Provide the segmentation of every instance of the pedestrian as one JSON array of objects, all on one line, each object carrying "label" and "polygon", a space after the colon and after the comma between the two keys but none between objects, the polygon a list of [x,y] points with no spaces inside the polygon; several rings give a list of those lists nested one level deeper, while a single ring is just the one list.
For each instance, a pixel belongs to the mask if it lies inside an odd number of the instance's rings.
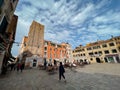
[{"label": "pedestrian", "polygon": [[21,66],[21,64],[19,62],[17,65],[17,71],[18,73]]},{"label": "pedestrian", "polygon": [[45,58],[44,61],[44,68],[46,71],[47,62]]},{"label": "pedestrian", "polygon": [[14,72],[16,69],[16,64],[14,64]]},{"label": "pedestrian", "polygon": [[20,69],[21,71],[22,72],[24,68],[24,63],[21,63]]},{"label": "pedestrian", "polygon": [[10,66],[11,66],[11,72],[13,70],[14,66],[13,62]]},{"label": "pedestrian", "polygon": [[59,71],[59,82],[61,79],[61,75],[64,79],[66,83],[65,75],[64,77],[65,70],[62,64],[62,62],[60,62]]}]

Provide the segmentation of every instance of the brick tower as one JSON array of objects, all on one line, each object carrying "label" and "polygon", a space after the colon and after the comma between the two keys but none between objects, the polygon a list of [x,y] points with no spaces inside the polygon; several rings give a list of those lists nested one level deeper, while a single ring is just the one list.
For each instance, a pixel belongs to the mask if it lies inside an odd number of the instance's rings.
[{"label": "brick tower", "polygon": [[34,55],[36,55],[40,57],[43,57],[44,51],[43,52],[44,48],[43,49],[44,45],[44,25],[42,25],[39,23],[35,21],[33,21],[30,27],[29,34],[28,35],[28,39],[27,46],[29,51]]}]

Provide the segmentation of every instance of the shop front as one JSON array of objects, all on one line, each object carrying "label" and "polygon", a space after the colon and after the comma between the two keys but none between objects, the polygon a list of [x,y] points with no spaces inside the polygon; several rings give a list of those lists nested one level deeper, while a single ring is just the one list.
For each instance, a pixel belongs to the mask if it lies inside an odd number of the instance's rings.
[{"label": "shop front", "polygon": [[118,54],[109,54],[111,55],[106,55],[105,57],[107,62],[110,63],[120,63],[120,59]]}]

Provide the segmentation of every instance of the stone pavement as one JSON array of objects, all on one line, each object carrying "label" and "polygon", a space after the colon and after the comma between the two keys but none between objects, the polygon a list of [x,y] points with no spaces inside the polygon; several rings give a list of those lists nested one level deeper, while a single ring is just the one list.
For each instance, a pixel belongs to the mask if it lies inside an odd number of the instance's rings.
[{"label": "stone pavement", "polygon": [[86,65],[86,66],[82,68],[80,67],[75,69],[73,68],[72,70],[68,69],[66,69],[66,73],[65,74],[67,82],[66,83],[62,80],[63,81],[58,81],[58,72],[51,74],[43,70],[33,69],[24,70],[22,73],[20,71],[19,73],[16,71],[9,72],[6,76],[1,76],[0,79],[0,90],[120,90],[120,64],[92,64],[90,65]]}]

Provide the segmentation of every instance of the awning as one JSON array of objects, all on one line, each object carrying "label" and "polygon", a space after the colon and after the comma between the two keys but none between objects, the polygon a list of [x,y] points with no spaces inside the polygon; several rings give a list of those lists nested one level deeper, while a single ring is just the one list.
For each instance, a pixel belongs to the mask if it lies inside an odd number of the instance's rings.
[{"label": "awning", "polygon": [[13,62],[9,61],[7,62],[10,64]]},{"label": "awning", "polygon": [[118,56],[118,54],[108,54],[110,55],[106,55],[106,57]]},{"label": "awning", "polygon": [[13,62],[16,61],[12,58],[9,59]]},{"label": "awning", "polygon": [[12,58],[11,57],[8,61],[9,64],[11,64],[15,63],[15,60]]},{"label": "awning", "polygon": [[57,61],[61,61],[59,59],[55,59]]}]

